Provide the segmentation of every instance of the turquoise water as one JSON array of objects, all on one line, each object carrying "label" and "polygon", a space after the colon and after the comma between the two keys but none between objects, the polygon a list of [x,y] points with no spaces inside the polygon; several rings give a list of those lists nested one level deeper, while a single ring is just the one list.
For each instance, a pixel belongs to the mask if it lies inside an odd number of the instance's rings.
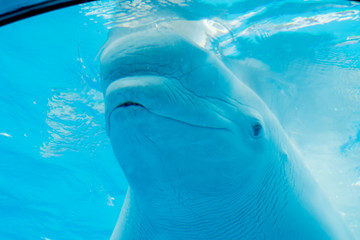
[{"label": "turquoise water", "polygon": [[103,99],[102,95],[92,87],[93,79],[97,77],[93,63],[97,53],[107,36],[105,28],[100,24],[93,23],[79,13],[81,7],[74,7],[31,18],[25,21],[6,26],[0,29],[1,100],[0,137],[0,213],[0,239],[106,239],[110,236],[118,216],[126,188],[126,183],[114,158],[104,130]]},{"label": "turquoise water", "polygon": [[[224,1],[130,1],[94,3],[64,9],[25,20],[0,28],[0,78],[1,84],[0,107],[2,115],[0,121],[0,239],[108,239],[115,225],[125,194],[127,184],[115,159],[105,132],[103,97],[100,91],[98,68],[98,53],[104,43],[110,28],[169,24],[201,47],[224,57],[225,64],[261,97],[276,115],[287,132],[300,149],[310,170],[332,202],[356,236],[360,236],[360,154],[360,74],[359,70],[360,42],[359,5],[345,1],[282,1],[275,3],[260,1]],[[187,26],[198,26],[195,30]]]}]

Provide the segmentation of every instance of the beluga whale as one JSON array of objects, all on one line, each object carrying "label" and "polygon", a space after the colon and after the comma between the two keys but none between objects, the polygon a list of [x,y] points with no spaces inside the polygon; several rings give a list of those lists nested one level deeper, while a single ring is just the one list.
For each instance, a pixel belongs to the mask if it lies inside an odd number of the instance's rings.
[{"label": "beluga whale", "polygon": [[127,179],[129,186],[118,221],[111,237],[112,240],[192,240],[291,239],[354,239],[341,218],[331,205],[303,163],[301,154],[290,140],[276,117],[258,95],[247,86],[226,67],[219,56],[201,47],[172,29],[153,29],[149,28],[109,37],[103,49],[100,59],[101,82],[105,100],[106,129],[116,157]]}]

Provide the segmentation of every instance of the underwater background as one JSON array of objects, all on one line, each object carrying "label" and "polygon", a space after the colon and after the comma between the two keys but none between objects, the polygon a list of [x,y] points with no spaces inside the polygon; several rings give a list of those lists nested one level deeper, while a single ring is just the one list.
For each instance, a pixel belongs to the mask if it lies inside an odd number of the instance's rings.
[{"label": "underwater background", "polygon": [[55,11],[0,27],[0,239],[109,239],[118,217],[127,188],[127,183],[113,154],[105,130],[103,95],[100,88],[99,55],[111,29],[115,28],[152,27],[168,24],[202,48],[216,53],[235,74],[258,94],[275,114],[304,157],[305,163],[328,197],[354,234],[360,240],[360,35],[360,3],[336,0],[311,1],[285,0],[281,1],[211,0],[196,1],[186,0],[135,0],[131,1],[103,1],[84,4]]}]

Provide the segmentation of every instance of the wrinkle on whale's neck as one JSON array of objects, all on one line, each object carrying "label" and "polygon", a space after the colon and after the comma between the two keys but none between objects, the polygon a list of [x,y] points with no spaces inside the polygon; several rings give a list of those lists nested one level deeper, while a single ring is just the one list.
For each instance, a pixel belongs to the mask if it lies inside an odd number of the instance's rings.
[{"label": "wrinkle on whale's neck", "polygon": [[[177,196],[173,191],[169,195],[154,193],[152,199],[142,196],[130,187],[120,216],[122,225],[117,226],[113,236],[121,236],[122,240],[130,239],[168,240],[177,239],[223,239],[258,239],[268,235],[286,238],[290,234],[309,236],[331,236],[325,232],[326,227],[323,222],[313,215],[309,214],[298,214],[303,210],[304,201],[298,199],[301,192],[293,192],[293,180],[290,176],[295,174],[288,161],[295,161],[291,153],[280,152],[268,157],[280,161],[275,164],[269,162],[263,173],[261,183],[256,187],[256,191],[248,191],[244,188],[238,191],[234,191],[232,195],[226,195],[206,196],[202,194],[188,194],[182,188]],[[298,225],[308,224],[312,227],[298,229]],[[278,168],[277,164],[284,164],[284,167]],[[297,188],[312,188],[306,185]],[[298,220],[298,216],[303,217]]]},{"label": "wrinkle on whale's neck", "polygon": [[[154,194],[152,199],[144,198],[129,186],[128,194],[120,217],[126,218],[126,221],[118,221],[127,224],[121,227],[121,239],[142,239],[145,235],[147,239],[161,240],[170,239],[239,239],[250,237],[259,238],[262,234],[261,229],[269,226],[268,220],[269,216],[281,214],[273,212],[277,209],[283,209],[286,204],[286,182],[275,182],[276,180],[285,178],[274,177],[274,174],[283,174],[275,172],[273,168],[269,168],[263,177],[263,179],[255,192],[249,192],[245,189],[234,191],[232,195],[227,195],[205,196],[201,194],[185,194],[182,189],[178,195],[171,193],[172,197],[170,198],[164,195]],[[127,216],[139,216],[136,218],[127,219]],[[284,188],[277,188],[282,184]]]}]

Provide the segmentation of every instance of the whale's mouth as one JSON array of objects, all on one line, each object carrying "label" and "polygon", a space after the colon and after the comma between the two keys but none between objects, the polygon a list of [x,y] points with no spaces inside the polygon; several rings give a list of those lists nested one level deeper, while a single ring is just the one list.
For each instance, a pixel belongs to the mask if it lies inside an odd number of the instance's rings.
[{"label": "whale's mouth", "polygon": [[145,108],[142,104],[135,102],[129,101],[127,101],[123,103],[118,105],[118,106],[115,107],[115,109],[120,108],[124,108],[134,106]]},{"label": "whale's mouth", "polygon": [[[105,110],[107,125],[106,130],[109,134],[111,127],[111,121],[117,122],[122,122],[145,121],[144,116],[149,113],[158,117],[194,127],[222,130],[226,130],[224,123],[224,117],[219,115],[216,111],[208,111],[213,105],[200,99],[196,104],[188,102],[186,97],[184,98],[182,91],[175,91],[181,89],[181,85],[176,85],[177,82],[162,76],[144,75],[139,76],[132,76],[118,79],[111,82],[107,87],[105,94]],[[111,120],[112,116],[115,111],[117,115]]]}]

